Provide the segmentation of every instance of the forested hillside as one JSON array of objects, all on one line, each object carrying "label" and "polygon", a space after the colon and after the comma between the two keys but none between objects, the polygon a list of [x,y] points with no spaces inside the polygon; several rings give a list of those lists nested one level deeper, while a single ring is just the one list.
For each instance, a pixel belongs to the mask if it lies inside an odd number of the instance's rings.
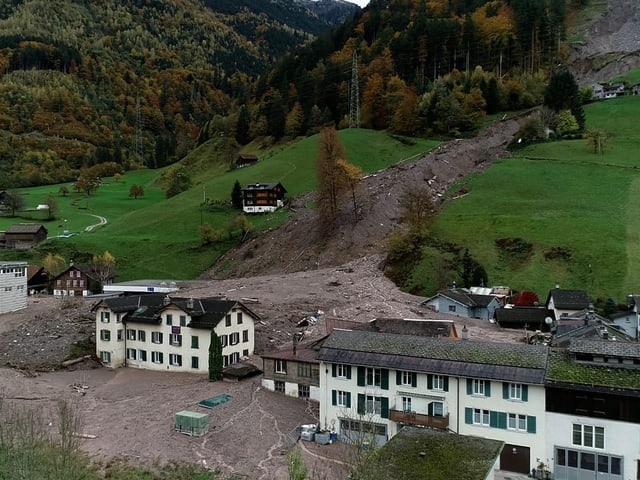
[{"label": "forested hillside", "polygon": [[321,19],[302,4],[293,0],[224,2],[183,0],[119,1],[1,0],[0,6],[0,188],[67,181],[76,178],[78,169],[98,164],[106,164],[98,173],[104,175],[119,170],[142,166],[159,167],[179,159],[194,147],[201,126],[214,115],[228,115],[234,101],[249,94],[253,78],[289,50],[304,44],[329,27],[328,19]]}]

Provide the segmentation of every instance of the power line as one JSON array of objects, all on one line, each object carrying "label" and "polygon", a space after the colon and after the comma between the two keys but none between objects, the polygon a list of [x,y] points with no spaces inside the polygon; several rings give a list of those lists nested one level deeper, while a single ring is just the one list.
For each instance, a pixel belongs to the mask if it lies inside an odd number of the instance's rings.
[{"label": "power line", "polygon": [[351,75],[350,98],[350,107],[349,128],[360,128],[359,88],[359,84],[357,64],[357,52],[354,48],[352,60]]}]

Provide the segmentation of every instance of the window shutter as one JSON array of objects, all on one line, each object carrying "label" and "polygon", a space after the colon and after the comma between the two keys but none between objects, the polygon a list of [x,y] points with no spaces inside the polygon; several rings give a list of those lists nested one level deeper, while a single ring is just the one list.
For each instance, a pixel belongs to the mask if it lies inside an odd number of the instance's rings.
[{"label": "window shutter", "polygon": [[387,369],[382,369],[381,372],[381,387],[384,391],[389,389],[389,370]]},{"label": "window shutter", "polygon": [[444,391],[447,392],[449,391],[449,378],[446,376],[445,376],[443,381]]},{"label": "window shutter", "polygon": [[346,377],[347,379],[351,379],[351,367],[352,366],[348,365],[346,367]]},{"label": "window shutter", "polygon": [[429,416],[433,416],[433,404],[431,401],[428,405],[428,414]]},{"label": "window shutter", "polygon": [[412,372],[411,375],[411,384],[413,388],[417,387],[417,374],[416,372]]},{"label": "window shutter", "polygon": [[400,385],[401,383],[401,371],[397,370],[396,371],[396,385]]},{"label": "window shutter", "polygon": [[433,376],[432,374],[428,374],[427,377],[427,389],[432,389],[433,387]]},{"label": "window shutter", "polygon": [[467,379],[467,394],[470,395],[473,393],[473,380],[471,379]]},{"label": "window shutter", "polygon": [[365,367],[359,366],[357,368],[357,385],[360,386],[365,386]]},{"label": "window shutter", "polygon": [[386,397],[381,397],[381,417],[387,419],[389,418],[389,399]]},{"label": "window shutter", "polygon": [[502,383],[503,399],[509,399],[509,383],[505,382]]},{"label": "window shutter", "polygon": [[332,405],[335,406],[337,405],[337,394],[336,390],[332,390]]},{"label": "window shutter", "polygon": [[357,412],[360,416],[365,414],[365,395],[363,394],[358,394],[357,403]]},{"label": "window shutter", "polygon": [[489,423],[490,427],[497,428],[498,426],[498,412],[494,411],[490,411],[490,419]]},{"label": "window shutter", "polygon": [[528,401],[528,385],[522,385],[522,401]]},{"label": "window shutter", "polygon": [[536,432],[536,417],[534,416],[527,416],[527,432],[535,434]]},{"label": "window shutter", "polygon": [[347,392],[346,395],[346,406],[347,408],[351,408],[351,392]]},{"label": "window shutter", "polygon": [[485,380],[485,397],[490,397],[491,395],[491,381],[487,380]]},{"label": "window shutter", "polygon": [[465,410],[465,423],[468,424],[472,424],[473,422],[473,409],[468,407],[466,407]]},{"label": "window shutter", "polygon": [[498,428],[505,429],[507,428],[507,414],[504,412],[498,412]]},{"label": "window shutter", "polygon": [[333,364],[331,365],[332,377],[336,377],[336,364]]}]

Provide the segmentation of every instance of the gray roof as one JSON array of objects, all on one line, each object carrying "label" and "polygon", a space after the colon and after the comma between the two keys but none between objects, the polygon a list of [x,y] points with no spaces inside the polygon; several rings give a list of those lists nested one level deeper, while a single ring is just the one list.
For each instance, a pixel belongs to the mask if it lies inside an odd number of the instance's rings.
[{"label": "gray roof", "polygon": [[470,308],[479,307],[486,307],[497,298],[493,295],[474,294],[462,289],[454,288],[438,292],[438,294],[422,303],[425,304],[437,296],[443,296],[458,303]]},{"label": "gray roof", "polygon": [[354,323],[353,329],[367,331],[408,335],[414,335],[436,337],[448,337],[455,333],[455,328],[453,320],[408,319],[392,318],[377,318],[365,323]]},{"label": "gray roof", "polygon": [[640,343],[632,342],[610,341],[606,341],[598,339],[572,338],[568,349],[572,353],[584,353],[622,358],[631,358],[640,359]]},{"label": "gray roof", "polygon": [[496,320],[498,324],[512,324],[523,325],[528,324],[530,328],[537,326],[545,327],[548,331],[548,327],[545,320],[548,316],[553,320],[555,317],[553,311],[545,308],[533,307],[515,307],[513,308],[500,308],[495,311]]},{"label": "gray roof", "polygon": [[334,330],[323,345],[317,358],[322,361],[359,365],[478,378],[537,384],[543,383],[548,352],[547,347],[538,345],[514,344],[468,341],[360,331]]},{"label": "gray roof", "polygon": [[47,232],[47,229],[41,224],[29,224],[23,223],[21,224],[15,224],[11,225],[7,228],[6,233],[14,234],[23,233],[29,233],[33,234],[38,233],[41,229]]},{"label": "gray roof", "polygon": [[583,290],[571,290],[556,288],[551,290],[550,291],[547,300],[546,305],[549,305],[549,302],[553,296],[554,308],[572,310],[579,310],[588,308],[590,303],[587,291]]}]

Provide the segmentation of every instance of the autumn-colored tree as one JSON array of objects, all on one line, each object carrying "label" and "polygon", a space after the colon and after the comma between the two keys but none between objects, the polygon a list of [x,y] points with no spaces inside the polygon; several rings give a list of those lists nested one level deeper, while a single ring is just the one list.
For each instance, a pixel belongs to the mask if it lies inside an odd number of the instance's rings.
[{"label": "autumn-colored tree", "polygon": [[354,223],[357,223],[358,219],[358,210],[357,191],[360,184],[359,182],[362,177],[363,173],[361,168],[355,165],[349,163],[344,159],[338,159],[337,166],[339,173],[339,175],[343,177],[348,189],[351,194]]},{"label": "autumn-colored tree", "polygon": [[121,174],[116,172],[113,176],[114,181],[117,183],[121,180],[122,176]]},{"label": "autumn-colored tree", "polygon": [[199,231],[201,243],[202,247],[208,245],[213,242],[214,237],[214,233],[213,229],[209,223],[204,223],[200,226]]},{"label": "autumn-colored tree", "polygon": [[74,187],[77,191],[84,192],[88,197],[97,190],[99,186],[101,181],[99,177],[87,169],[83,169],[77,181],[74,183]]},{"label": "autumn-colored tree", "polygon": [[54,195],[48,194],[44,201],[44,204],[47,205],[47,219],[50,220],[54,219],[58,210],[58,205],[56,199],[52,196]]},{"label": "autumn-colored tree", "polygon": [[65,186],[61,186],[59,190],[60,195],[64,197],[66,197],[69,193],[69,191],[67,187]]},{"label": "autumn-colored tree", "polygon": [[136,199],[140,196],[144,196],[144,187],[141,185],[133,184],[130,188],[129,193],[129,197],[134,197],[132,198]]},{"label": "autumn-colored tree", "polygon": [[323,127],[320,131],[319,149],[316,164],[317,186],[317,210],[319,223],[325,227],[333,225],[337,219],[339,208],[339,199],[348,187],[344,177],[344,170],[338,167],[340,160],[345,161],[346,156],[343,144],[340,140],[338,133],[333,127]]},{"label": "autumn-colored tree", "polygon": [[413,88],[407,89],[403,98],[393,116],[393,128],[395,132],[404,135],[414,135],[418,128],[418,98]]},{"label": "autumn-colored tree", "polygon": [[301,104],[298,102],[296,102],[290,112],[287,114],[285,126],[285,134],[287,137],[294,138],[298,136],[302,132],[302,128],[304,123],[304,113]]},{"label": "autumn-colored tree", "polygon": [[168,168],[163,177],[163,181],[166,197],[170,198],[188,189],[191,185],[191,179],[185,166],[181,164],[176,164]]},{"label": "autumn-colored tree", "polygon": [[609,134],[605,131],[601,129],[595,128],[590,128],[586,133],[586,138],[588,142],[592,147],[594,153],[599,154],[604,154],[604,149],[609,139]]},{"label": "autumn-colored tree", "polygon": [[43,260],[43,266],[45,271],[50,279],[56,277],[65,270],[66,266],[66,262],[63,257],[58,254],[48,253]]},{"label": "autumn-colored tree", "polygon": [[105,284],[108,280],[112,278],[114,275],[116,260],[110,253],[109,251],[105,251],[102,255],[94,255],[92,258],[92,267],[94,272],[97,276],[101,284]]},{"label": "autumn-colored tree", "polygon": [[534,306],[539,304],[539,297],[534,292],[528,291],[522,291],[514,298],[512,302],[514,306]]},{"label": "autumn-colored tree", "polygon": [[435,209],[431,197],[431,193],[428,186],[414,185],[405,185],[399,203],[402,220],[408,224],[410,228],[421,228],[429,225],[435,214]]},{"label": "autumn-colored tree", "polygon": [[556,128],[557,132],[561,135],[565,135],[570,134],[577,132],[580,128],[577,121],[569,109],[564,110],[557,111],[556,120]]},{"label": "autumn-colored tree", "polygon": [[383,129],[387,128],[389,121],[389,115],[386,96],[385,95],[385,86],[383,77],[379,73],[375,73],[368,79],[363,93],[362,116],[363,126],[374,129]]}]

